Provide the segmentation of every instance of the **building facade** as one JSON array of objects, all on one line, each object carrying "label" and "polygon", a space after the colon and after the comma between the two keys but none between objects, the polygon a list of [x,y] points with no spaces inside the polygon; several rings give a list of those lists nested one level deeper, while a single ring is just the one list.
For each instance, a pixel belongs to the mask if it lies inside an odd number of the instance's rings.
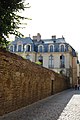
[{"label": "building facade", "polygon": [[56,36],[52,36],[52,38],[50,39],[41,39],[41,36],[38,32],[37,36],[33,36],[33,39],[29,38],[31,37],[21,38],[15,38],[15,40],[11,42],[11,44],[9,46],[10,53],[11,52],[15,53],[21,56],[26,59],[28,59],[33,62],[35,62],[35,63],[39,61],[40,63],[41,61],[42,66],[50,69],[55,71],[55,72],[63,74],[68,77],[69,77],[69,79],[72,87],[73,86],[77,83],[77,63],[78,59],[77,54],[73,48],[67,43],[66,42],[64,37],[62,35],[62,38],[56,38]]}]

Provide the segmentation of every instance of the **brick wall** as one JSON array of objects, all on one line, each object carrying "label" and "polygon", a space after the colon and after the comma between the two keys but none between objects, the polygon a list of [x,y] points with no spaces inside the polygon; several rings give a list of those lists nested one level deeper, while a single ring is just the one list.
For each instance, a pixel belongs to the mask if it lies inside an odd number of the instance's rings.
[{"label": "brick wall", "polygon": [[53,92],[56,93],[68,88],[68,81],[65,77],[61,77],[63,76],[57,74],[52,71],[42,67],[34,63],[27,60],[25,60],[19,56],[16,55],[12,53],[10,53],[4,50],[0,49],[0,115],[2,115],[15,110],[22,107],[30,104],[35,102],[39,100],[47,97],[51,95],[52,87],[51,74],[53,73],[55,76],[55,80],[53,82]]}]

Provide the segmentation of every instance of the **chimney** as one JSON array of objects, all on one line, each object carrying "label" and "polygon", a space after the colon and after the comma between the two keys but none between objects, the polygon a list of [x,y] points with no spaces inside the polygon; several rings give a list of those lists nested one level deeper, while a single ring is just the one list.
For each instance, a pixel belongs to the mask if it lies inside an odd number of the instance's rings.
[{"label": "chimney", "polygon": [[33,36],[33,40],[37,40],[37,36]]},{"label": "chimney", "polygon": [[63,35],[62,34],[62,39],[65,39]]},{"label": "chimney", "polygon": [[30,37],[31,37],[30,33],[29,36]]},{"label": "chimney", "polygon": [[37,33],[37,41],[40,41],[41,40],[41,36],[40,33]]},{"label": "chimney", "polygon": [[52,35],[52,39],[56,39],[56,35]]},{"label": "chimney", "polygon": [[41,36],[40,33],[37,33],[37,36],[33,36],[33,40],[35,40],[40,41],[41,40]]}]

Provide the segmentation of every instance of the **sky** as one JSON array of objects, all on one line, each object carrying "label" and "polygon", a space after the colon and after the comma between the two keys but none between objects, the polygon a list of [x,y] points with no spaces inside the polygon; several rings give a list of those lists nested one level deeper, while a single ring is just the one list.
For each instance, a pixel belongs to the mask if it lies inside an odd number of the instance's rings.
[{"label": "sky", "polygon": [[80,40],[80,0],[26,0],[27,3],[28,1],[31,7],[31,8],[25,10],[22,14],[23,15],[32,19],[33,20],[26,21],[27,23],[27,25],[25,29],[20,30],[25,36],[26,38],[30,33],[31,38],[33,35],[37,35],[37,33],[40,33],[42,39],[51,38],[52,35],[56,35],[57,39],[58,38],[62,37],[62,34],[64,37],[66,42],[70,44],[78,53],[79,59],[80,61],[80,49],[79,51],[80,44],[79,46]]}]

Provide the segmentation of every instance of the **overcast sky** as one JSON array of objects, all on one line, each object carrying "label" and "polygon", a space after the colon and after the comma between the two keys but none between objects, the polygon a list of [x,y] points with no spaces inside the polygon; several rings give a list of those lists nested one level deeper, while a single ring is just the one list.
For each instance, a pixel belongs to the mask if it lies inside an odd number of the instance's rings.
[{"label": "overcast sky", "polygon": [[30,36],[28,35],[30,34],[32,38],[32,36],[38,34],[36,33],[40,33],[43,39],[44,38],[51,38],[52,35],[56,35],[57,38],[62,37],[62,34],[65,38],[66,42],[70,44],[78,53],[79,59],[80,61],[80,49],[79,51],[80,45],[80,0],[26,0],[26,2],[29,2],[31,7],[31,8],[26,10],[23,14],[28,17],[32,18],[32,20],[27,22],[28,23],[27,28],[20,31],[26,36]]}]

